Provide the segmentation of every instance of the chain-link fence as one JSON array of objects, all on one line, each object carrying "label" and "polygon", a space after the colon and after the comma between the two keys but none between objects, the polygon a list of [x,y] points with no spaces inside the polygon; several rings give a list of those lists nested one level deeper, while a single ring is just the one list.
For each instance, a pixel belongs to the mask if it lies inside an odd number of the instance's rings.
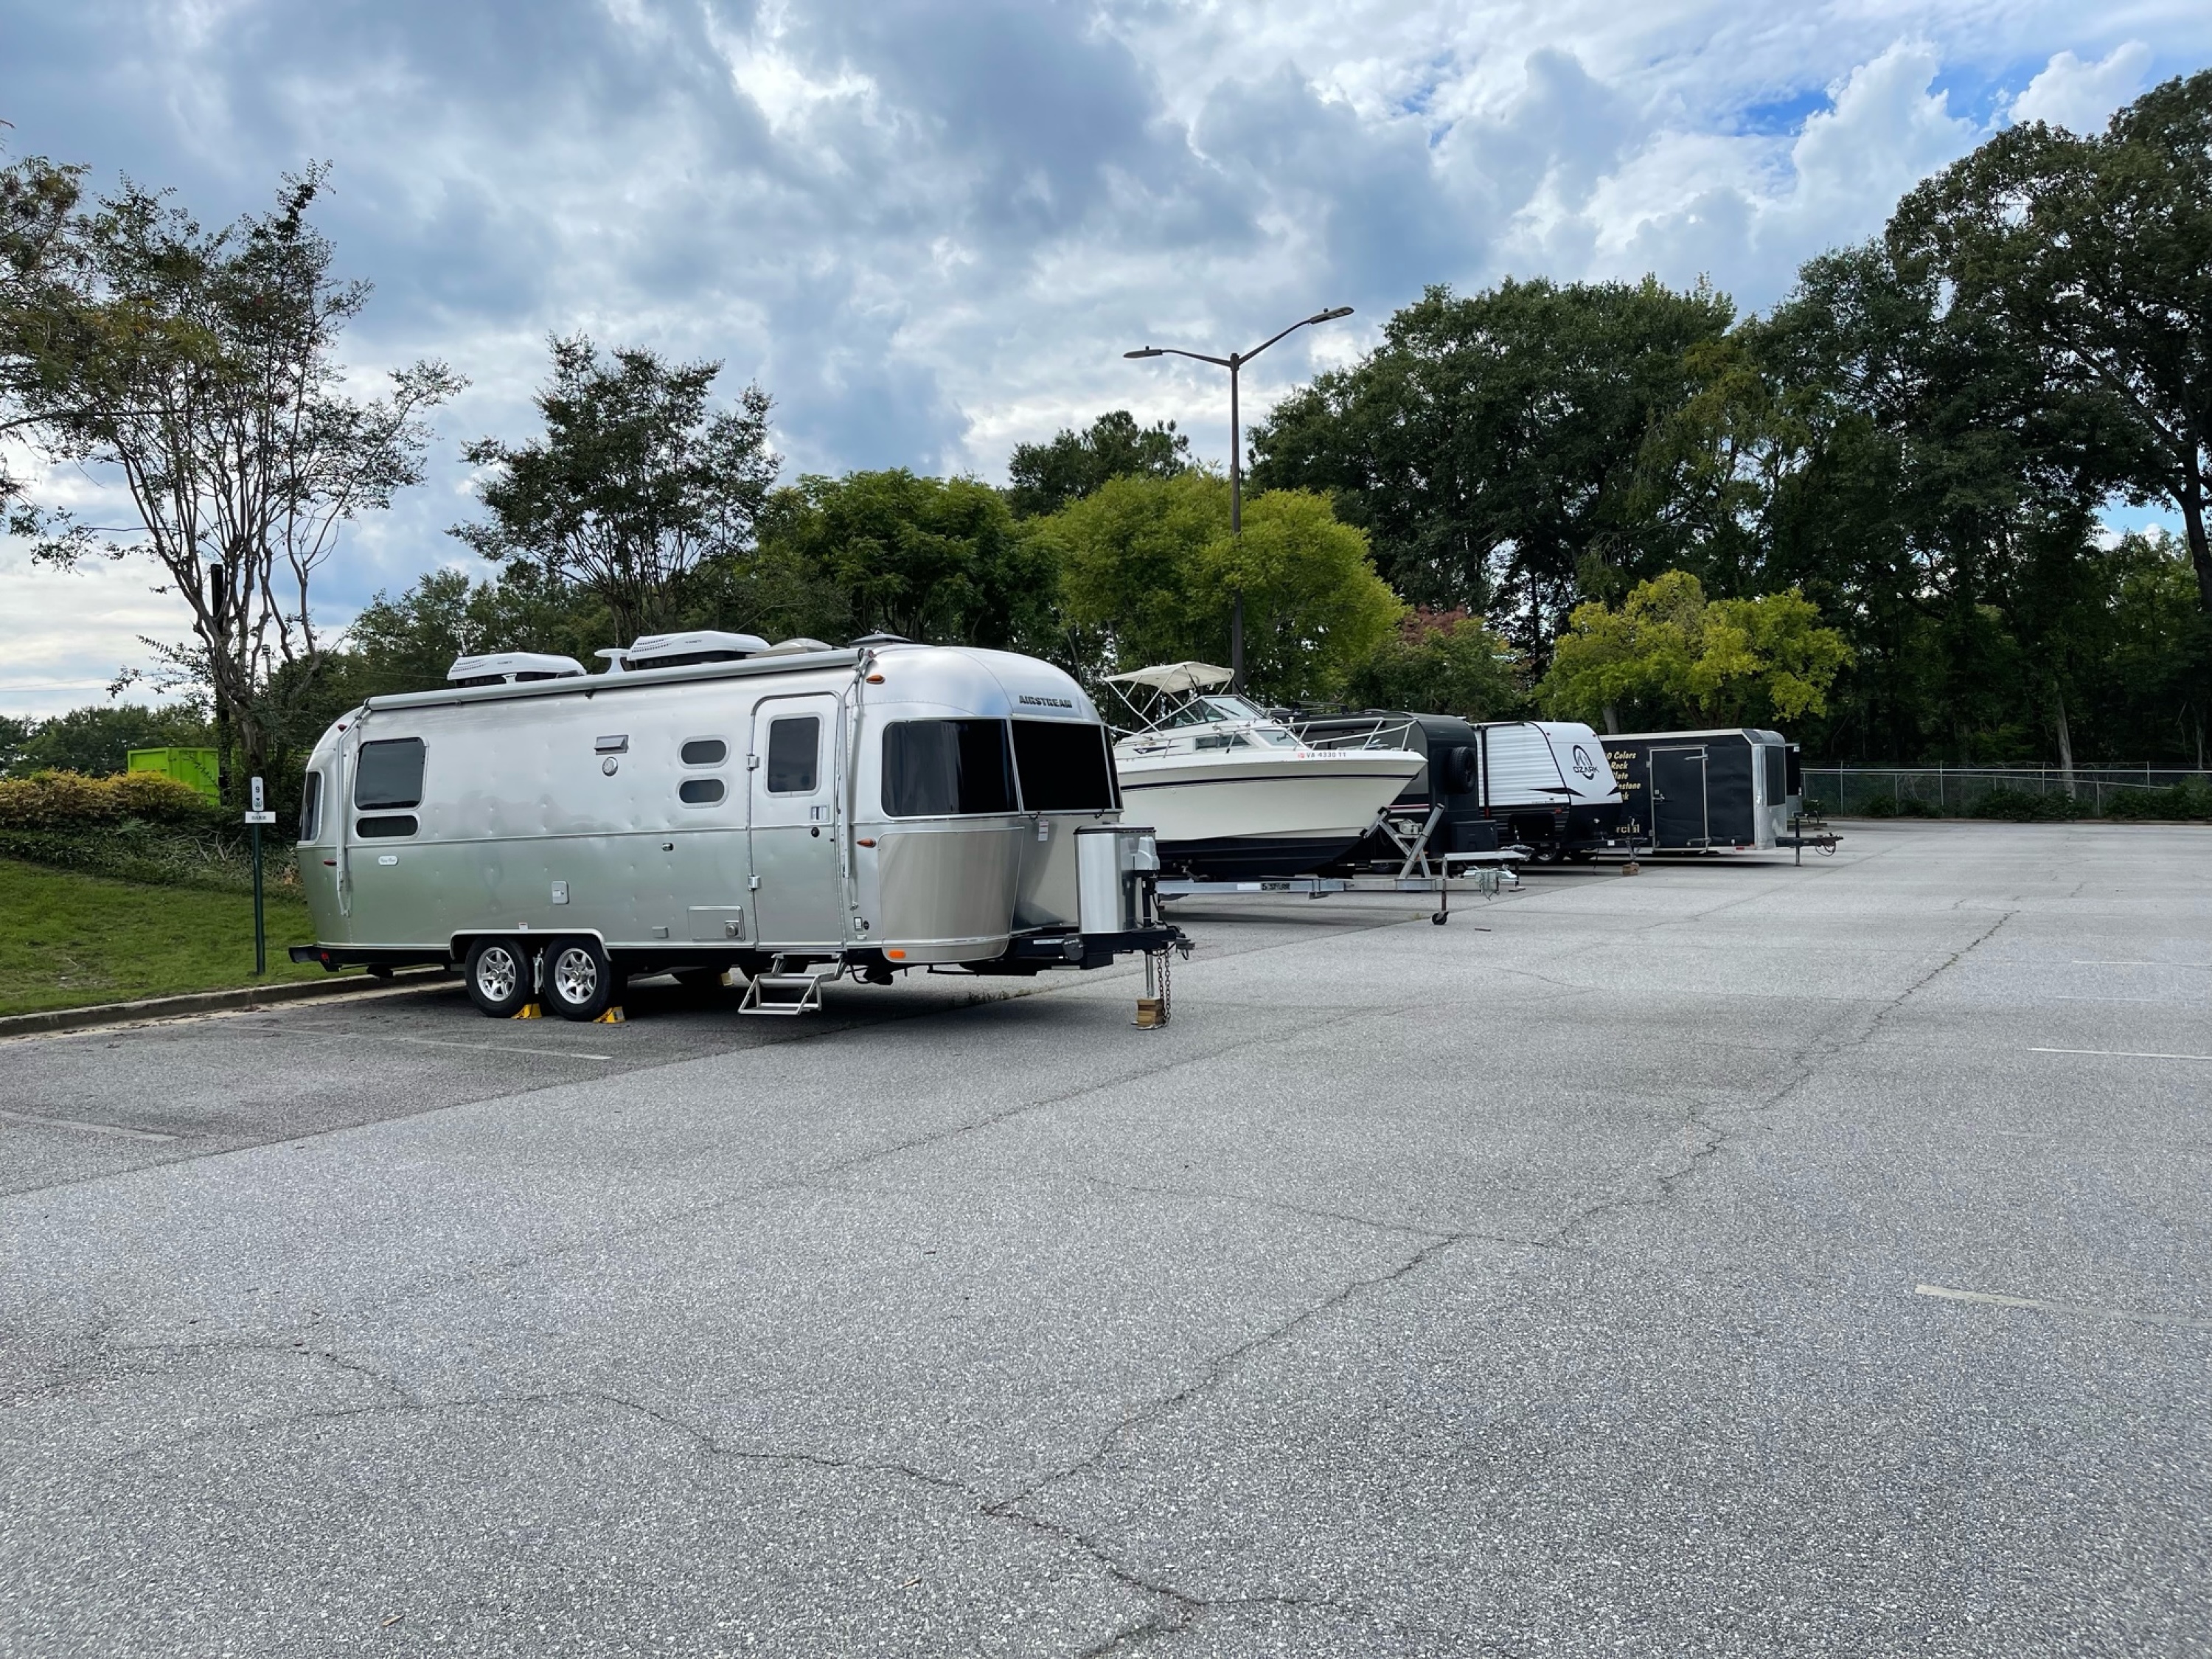
[{"label": "chain-link fence", "polygon": [[2130,766],[2023,767],[1882,769],[1877,768],[1804,768],[1802,777],[1807,810],[1847,817],[2201,817],[2212,815],[2212,771],[2148,765]]}]

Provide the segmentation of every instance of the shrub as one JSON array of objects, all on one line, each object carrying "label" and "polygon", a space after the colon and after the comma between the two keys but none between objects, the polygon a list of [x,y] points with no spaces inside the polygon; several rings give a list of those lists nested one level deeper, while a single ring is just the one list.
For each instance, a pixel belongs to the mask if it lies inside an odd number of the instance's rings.
[{"label": "shrub", "polygon": [[0,779],[0,830],[23,831],[64,831],[113,826],[130,821],[177,826],[210,827],[222,823],[227,815],[186,785],[161,774],[141,772],[97,779],[66,771],[46,771],[20,779]]},{"label": "shrub", "polygon": [[2119,820],[2196,819],[2212,817],[2212,785],[2193,779],[2169,787],[2157,788],[2124,787],[2106,794],[2104,809],[2106,817]]},{"label": "shrub", "polygon": [[2086,804],[2059,793],[2034,793],[2000,786],[1985,792],[1967,808],[1969,817],[2017,822],[2065,822],[2089,815],[2090,809]]}]

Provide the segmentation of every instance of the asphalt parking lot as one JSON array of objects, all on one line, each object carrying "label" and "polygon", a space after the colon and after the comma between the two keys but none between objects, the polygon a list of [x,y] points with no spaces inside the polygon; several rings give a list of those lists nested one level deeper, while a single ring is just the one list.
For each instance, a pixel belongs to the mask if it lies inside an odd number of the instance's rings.
[{"label": "asphalt parking lot", "polygon": [[1552,872],[1435,928],[1413,901],[1186,907],[1199,956],[1176,970],[1174,1024],[1134,1031],[1130,975],[1054,975],[1019,994],[951,978],[833,989],[819,1022],[738,1020],[733,1002],[641,986],[622,1027],[483,1021],[455,988],[0,1044],[0,1654],[2184,1655],[2212,1654],[2212,830],[1853,823],[1838,856]]}]

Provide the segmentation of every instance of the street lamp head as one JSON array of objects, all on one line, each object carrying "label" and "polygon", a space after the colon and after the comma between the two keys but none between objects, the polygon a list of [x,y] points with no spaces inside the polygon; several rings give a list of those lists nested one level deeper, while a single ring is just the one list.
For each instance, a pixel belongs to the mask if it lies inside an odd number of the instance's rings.
[{"label": "street lamp head", "polygon": [[1325,310],[1308,320],[1313,323],[1317,323],[1333,320],[1353,314],[1353,308],[1348,306]]},{"label": "street lamp head", "polygon": [[1124,352],[1125,358],[1139,359],[1156,357],[1165,354],[1161,349],[1150,347]]}]

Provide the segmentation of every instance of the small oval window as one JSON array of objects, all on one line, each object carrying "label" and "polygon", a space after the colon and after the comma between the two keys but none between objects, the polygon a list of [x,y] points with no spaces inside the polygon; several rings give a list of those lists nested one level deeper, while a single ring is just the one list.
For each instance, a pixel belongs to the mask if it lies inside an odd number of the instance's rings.
[{"label": "small oval window", "polygon": [[727,744],[721,739],[694,739],[683,744],[681,750],[682,763],[690,766],[720,765],[727,757]]},{"label": "small oval window", "polygon": [[408,837],[416,834],[418,827],[416,817],[410,816],[363,817],[356,821],[356,834],[363,839]]},{"label": "small oval window", "polygon": [[725,784],[719,778],[696,778],[684,781],[679,787],[680,799],[689,805],[711,805],[720,803],[725,797]]}]

